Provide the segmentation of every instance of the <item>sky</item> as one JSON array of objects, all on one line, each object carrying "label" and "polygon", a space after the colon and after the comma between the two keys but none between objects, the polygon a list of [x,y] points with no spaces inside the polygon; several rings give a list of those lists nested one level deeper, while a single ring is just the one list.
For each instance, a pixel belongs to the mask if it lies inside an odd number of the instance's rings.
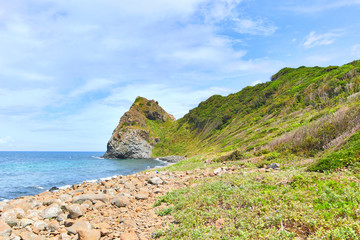
[{"label": "sky", "polygon": [[268,81],[272,75],[284,67],[342,65],[360,58],[360,0],[280,0],[274,1],[260,0],[77,0],[0,0],[0,151],[106,151],[106,144],[123,113],[127,111],[137,96],[155,99],[168,112],[179,119],[202,101],[215,94],[226,95],[239,91],[245,87]]}]

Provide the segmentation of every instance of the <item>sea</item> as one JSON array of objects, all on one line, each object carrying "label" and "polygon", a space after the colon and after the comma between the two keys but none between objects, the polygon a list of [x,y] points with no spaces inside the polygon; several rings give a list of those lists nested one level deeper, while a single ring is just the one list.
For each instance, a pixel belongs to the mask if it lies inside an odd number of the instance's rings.
[{"label": "sea", "polygon": [[124,160],[116,159],[103,159],[104,152],[0,152],[0,201],[7,201],[22,196],[35,195],[55,187],[60,189],[69,187],[75,184],[79,184],[83,182],[92,182],[104,180],[121,175],[127,175],[153,168],[168,165],[165,162],[153,159],[128,159]]}]

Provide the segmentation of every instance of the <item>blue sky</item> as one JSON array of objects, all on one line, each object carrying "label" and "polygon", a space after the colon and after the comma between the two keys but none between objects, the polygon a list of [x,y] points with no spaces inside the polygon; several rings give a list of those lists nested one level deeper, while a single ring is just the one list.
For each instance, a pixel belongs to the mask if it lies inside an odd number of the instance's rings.
[{"label": "blue sky", "polygon": [[0,0],[0,150],[64,150],[105,151],[107,142],[121,115],[127,111],[137,95],[157,100],[164,109],[179,118],[201,102],[214,94],[226,95],[240,90],[246,86],[268,81],[271,76],[283,67],[341,65],[360,58],[360,0],[265,1],[261,0],[130,0],[59,0],[55,1],[45,0]]}]

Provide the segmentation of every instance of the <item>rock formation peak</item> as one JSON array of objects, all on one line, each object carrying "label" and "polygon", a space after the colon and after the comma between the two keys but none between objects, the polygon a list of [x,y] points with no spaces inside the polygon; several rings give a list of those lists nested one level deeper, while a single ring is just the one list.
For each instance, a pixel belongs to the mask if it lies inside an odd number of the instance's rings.
[{"label": "rock formation peak", "polygon": [[167,113],[164,109],[160,107],[157,101],[153,100],[149,100],[143,97],[137,97],[128,112],[127,112],[122,116],[118,125],[115,129],[107,145],[107,151],[104,156],[107,158],[117,158],[121,159],[130,158],[136,159],[137,158],[150,158],[152,154],[152,150],[155,144],[162,140],[156,137],[151,136],[149,127],[147,123],[149,121],[156,121],[162,123],[169,121],[174,121],[175,119],[172,115]]}]

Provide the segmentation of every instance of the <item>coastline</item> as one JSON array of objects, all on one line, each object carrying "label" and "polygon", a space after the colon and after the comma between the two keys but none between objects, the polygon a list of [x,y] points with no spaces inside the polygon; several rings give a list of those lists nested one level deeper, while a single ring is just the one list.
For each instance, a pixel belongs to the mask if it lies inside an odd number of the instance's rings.
[{"label": "coastline", "polygon": [[[57,174],[56,169],[46,170],[45,178],[39,174],[43,170],[37,170],[36,173],[37,179],[28,179],[27,175],[31,174],[32,170],[28,169],[22,181],[16,183],[12,180],[17,176],[11,178],[12,183],[8,184],[6,179],[6,175],[1,178],[0,180],[3,184],[3,190],[0,195],[0,202],[6,202],[20,197],[36,195],[48,190],[55,189],[63,189],[68,188],[75,184],[78,185],[87,182],[99,182],[120,176],[129,175],[139,172],[151,169],[165,167],[169,165],[169,162],[153,158],[144,159],[124,159],[124,165],[122,161],[115,161],[118,159],[105,159],[99,156],[93,155],[89,155],[92,159],[102,161],[98,164],[105,164],[111,167],[91,167],[85,166],[84,171],[77,172],[71,172],[71,169],[64,167],[63,171],[69,171],[69,174]],[[75,159],[71,157],[72,152],[64,152],[65,156],[60,157],[66,159]],[[46,169],[43,163],[41,166],[37,166],[37,169]],[[55,171],[55,176],[48,175],[51,171]],[[96,166],[97,162],[95,161],[90,161],[95,163],[89,164]],[[66,163],[65,162],[66,166],[72,166]],[[21,160],[15,164],[20,164]],[[21,177],[18,170],[17,174]],[[88,171],[92,168],[92,172]],[[76,161],[80,161],[77,158]],[[137,162],[139,160],[139,166]],[[9,172],[11,173],[11,168]]]},{"label": "coastline", "polygon": [[[161,166],[129,175],[120,175],[85,181],[81,183],[59,187],[59,190],[52,192],[48,190],[36,195],[19,197],[15,199],[0,202],[0,240],[20,237],[24,239],[72,239],[150,239],[155,232],[162,229],[171,223],[171,217],[161,217],[156,214],[160,207],[153,207],[158,196],[163,196],[167,192],[187,185],[188,179],[186,173],[174,173],[167,171],[159,172],[155,170],[174,164],[170,162],[165,166]],[[95,238],[89,238],[85,236],[95,236]]]}]

